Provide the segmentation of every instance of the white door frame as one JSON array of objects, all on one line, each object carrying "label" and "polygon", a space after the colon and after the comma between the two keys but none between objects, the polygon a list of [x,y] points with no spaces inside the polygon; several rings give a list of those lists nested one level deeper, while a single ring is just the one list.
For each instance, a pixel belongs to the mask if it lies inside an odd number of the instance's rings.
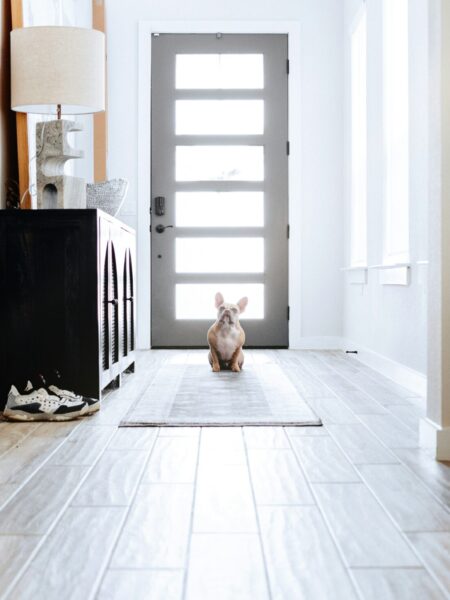
[{"label": "white door frame", "polygon": [[290,65],[288,88],[289,111],[288,126],[290,146],[289,167],[289,217],[290,229],[289,252],[289,303],[290,307],[289,342],[291,348],[299,347],[301,336],[301,192],[300,153],[301,149],[300,114],[300,92],[301,88],[300,55],[300,22],[294,21],[143,21],[139,22],[138,55],[138,144],[137,255],[137,347],[141,349],[150,348],[151,310],[150,216],[149,211],[151,195],[150,167],[151,161],[151,33],[208,33],[287,34]]}]

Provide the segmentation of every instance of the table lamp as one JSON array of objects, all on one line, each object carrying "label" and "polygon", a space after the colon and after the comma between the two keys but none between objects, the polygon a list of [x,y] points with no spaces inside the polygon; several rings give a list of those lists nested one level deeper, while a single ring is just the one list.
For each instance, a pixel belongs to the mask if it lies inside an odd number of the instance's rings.
[{"label": "table lamp", "polygon": [[86,208],[86,183],[84,179],[63,174],[66,160],[83,157],[83,152],[72,148],[67,139],[67,134],[72,131],[81,131],[81,126],[74,121],[60,119],[62,114],[70,115],[94,113],[105,110],[105,37],[102,32],[91,29],[57,26],[42,26],[14,29],[11,33],[11,109],[19,112],[56,115],[56,120],[40,122],[36,124],[36,160],[37,208]]}]

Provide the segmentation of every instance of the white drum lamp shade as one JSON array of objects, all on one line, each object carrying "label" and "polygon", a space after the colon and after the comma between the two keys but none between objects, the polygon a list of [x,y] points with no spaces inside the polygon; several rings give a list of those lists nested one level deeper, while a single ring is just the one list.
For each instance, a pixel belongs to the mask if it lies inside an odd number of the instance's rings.
[{"label": "white drum lamp shade", "polygon": [[102,32],[91,29],[56,26],[16,28],[11,33],[11,108],[19,112],[43,114],[55,114],[57,105],[61,105],[61,113],[71,115],[92,113],[105,110],[105,37]]}]

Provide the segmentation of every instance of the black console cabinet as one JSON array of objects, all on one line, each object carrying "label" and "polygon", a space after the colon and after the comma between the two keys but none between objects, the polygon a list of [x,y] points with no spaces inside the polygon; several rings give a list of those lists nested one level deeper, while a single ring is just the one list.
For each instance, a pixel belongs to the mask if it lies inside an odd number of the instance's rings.
[{"label": "black console cabinet", "polygon": [[63,374],[68,387],[84,395],[99,397],[103,388],[114,380],[120,384],[120,374],[125,370],[134,370],[135,348],[135,232],[118,220],[99,210],[68,210],[0,210],[0,407],[4,406],[10,384],[31,374],[59,369]]}]

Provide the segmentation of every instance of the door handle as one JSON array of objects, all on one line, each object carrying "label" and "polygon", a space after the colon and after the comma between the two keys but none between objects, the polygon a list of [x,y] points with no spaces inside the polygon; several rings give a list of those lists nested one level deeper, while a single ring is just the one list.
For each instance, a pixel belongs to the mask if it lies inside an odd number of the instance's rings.
[{"label": "door handle", "polygon": [[165,226],[161,224],[158,224],[155,229],[157,233],[162,233],[168,228],[172,228],[175,226],[171,225],[167,225]]}]

